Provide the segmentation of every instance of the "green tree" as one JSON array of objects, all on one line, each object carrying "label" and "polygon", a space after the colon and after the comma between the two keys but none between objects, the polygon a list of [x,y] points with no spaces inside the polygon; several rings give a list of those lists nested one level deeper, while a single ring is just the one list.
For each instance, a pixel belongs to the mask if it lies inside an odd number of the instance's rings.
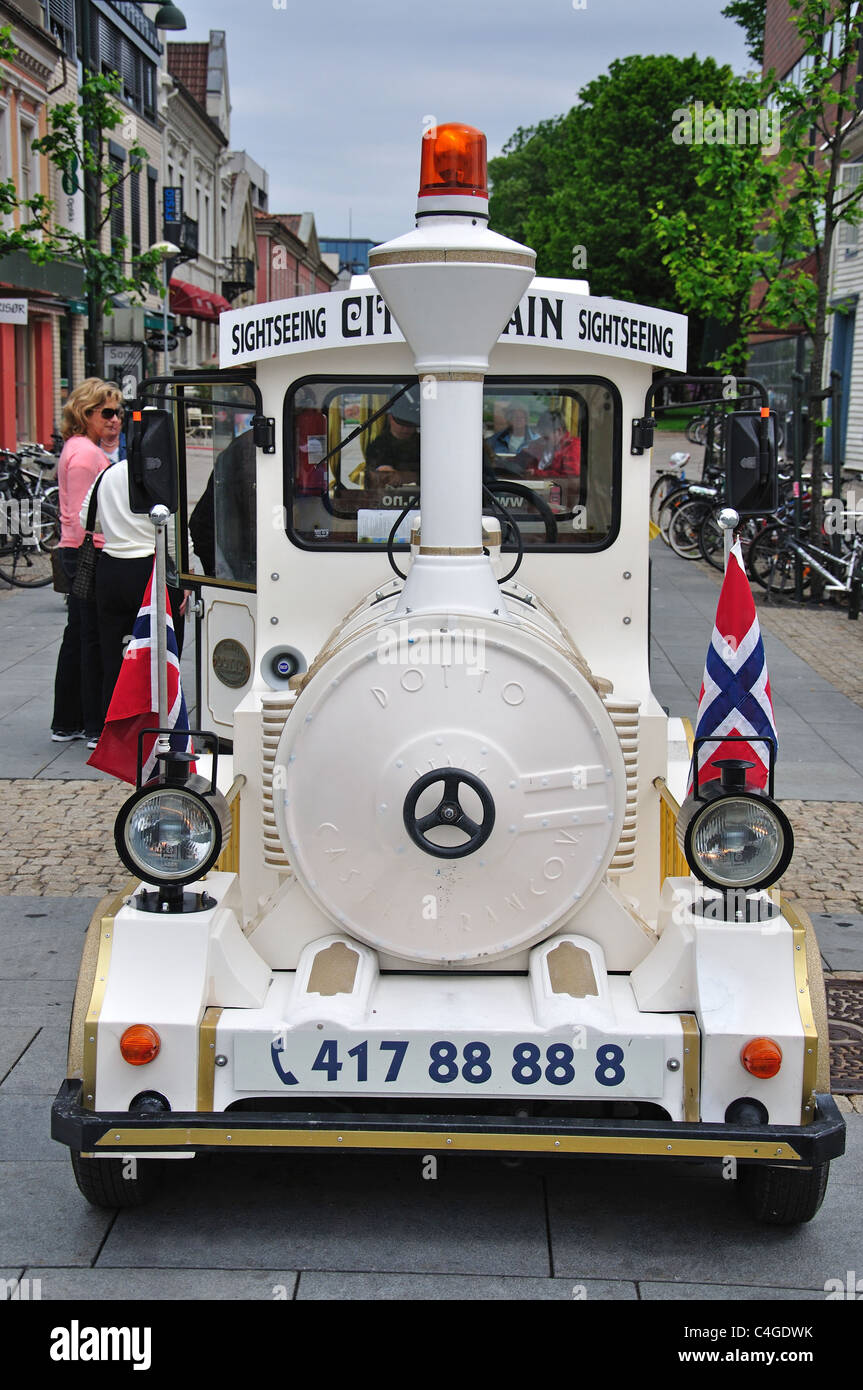
[{"label": "green tree", "polygon": [[[112,237],[110,247],[103,248],[104,234],[123,183],[143,169],[148,151],[136,143],[129,145],[125,172],[120,172],[105,158],[105,136],[131,120],[113,100],[123,89],[118,74],[87,74],[80,84],[78,101],[59,104],[49,110],[49,134],[33,142],[32,150],[46,155],[69,179],[82,179],[89,208],[87,233],[83,235],[53,223],[53,203],[42,195],[19,201],[13,179],[0,184],[0,213],[18,217],[19,227],[0,228],[0,256],[19,249],[37,264],[60,258],[83,266],[91,311],[86,355],[89,371],[100,375],[103,358],[102,316],[113,314],[113,296],[123,294],[141,303],[149,292],[163,295],[160,255],[148,251],[127,259],[128,237]],[[14,58],[16,50],[11,40],[11,28],[0,29],[0,60]]]},{"label": "green tree", "polygon": [[490,213],[494,227],[536,248],[539,274],[570,277],[586,274],[576,248],[585,247],[591,292],[678,310],[681,302],[649,211],[663,200],[667,213],[686,212],[695,220],[703,215],[711,194],[697,181],[701,163],[698,150],[674,140],[675,114],[697,98],[720,105],[734,101],[740,84],[728,67],[720,67],[713,59],[632,56],[611,63],[610,70],[581,89],[578,103],[568,114],[515,133],[499,158],[490,161],[492,188]]},{"label": "green tree", "polygon": [[[766,162],[757,147],[731,143],[697,146],[701,166],[697,178],[708,198],[703,218],[685,218],[660,206],[655,222],[668,267],[684,306],[694,313],[711,313],[734,328],[733,350],[723,365],[740,367],[746,335],[761,325],[804,329],[813,339],[811,382],[816,392],[823,382],[828,324],[831,254],[839,225],[863,221],[863,184],[849,185],[841,175],[863,121],[856,93],[858,52],[863,30],[863,11],[851,0],[830,6],[819,0],[790,0],[790,18],[805,46],[797,82],[777,81],[773,72],[752,93],[752,100],[771,104],[782,138],[775,156]],[[812,464],[813,494],[812,535],[819,537],[822,523],[823,429],[829,420],[816,408]]]},{"label": "green tree", "polygon": [[[711,318],[726,329],[727,347],[710,365],[723,372],[744,373],[750,353],[750,335],[767,322],[783,327],[809,321],[814,311],[814,287],[807,275],[795,272],[808,248],[808,228],[800,201],[785,200],[781,162],[764,158],[759,140],[779,131],[779,115],[764,106],[766,92],[763,83],[739,81],[734,92],[738,105],[719,109],[710,106],[688,111],[689,131],[699,130],[697,183],[702,194],[697,215],[684,208],[668,213],[663,198],[652,211],[656,233],[681,306],[688,313]],[[782,209],[767,225],[765,209]],[[738,139],[737,135],[756,133],[756,140]]]},{"label": "green tree", "polygon": [[722,11],[723,16],[733,19],[745,29],[747,43],[747,53],[761,67],[763,63],[764,37],[767,0],[732,0]]}]

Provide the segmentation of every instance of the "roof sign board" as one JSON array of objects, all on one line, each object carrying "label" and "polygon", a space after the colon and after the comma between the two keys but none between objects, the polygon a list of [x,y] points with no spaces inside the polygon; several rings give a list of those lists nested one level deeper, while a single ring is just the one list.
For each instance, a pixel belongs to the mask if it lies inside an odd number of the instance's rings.
[{"label": "roof sign board", "polygon": [[26,324],[28,320],[28,300],[24,298],[0,298],[0,323],[9,323]]},{"label": "roof sign board", "polygon": [[[663,366],[674,371],[687,369],[687,319],[683,315],[630,303],[568,291],[564,282],[535,279],[498,339],[500,343],[530,343],[539,346],[554,346]],[[289,354],[336,347],[405,341],[381,295],[372,287],[360,288],[354,285],[352,289],[262,303],[223,313],[220,318],[220,367],[225,368]]]}]

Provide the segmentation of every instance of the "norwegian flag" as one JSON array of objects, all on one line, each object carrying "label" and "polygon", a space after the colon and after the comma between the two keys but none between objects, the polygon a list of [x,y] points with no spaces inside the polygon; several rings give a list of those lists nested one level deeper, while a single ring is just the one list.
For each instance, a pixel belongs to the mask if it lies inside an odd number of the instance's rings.
[{"label": "norwegian flag", "polygon": [[[107,713],[104,729],[97,745],[88,761],[89,765],[134,785],[136,781],[138,736],[143,729],[158,725],[158,672],[157,649],[153,628],[156,612],[151,599],[156,573],[154,565],[123,661]],[[167,726],[180,731],[188,731],[188,718],[180,681],[179,659],[172,617],[166,589],[168,704]],[[155,750],[157,734],[144,738],[143,749],[142,782],[146,782],[153,774],[156,765]],[[191,741],[187,733],[171,735],[171,747],[178,752],[193,752]]]},{"label": "norwegian flag", "polygon": [[698,749],[698,784],[719,778],[722,772],[715,764],[724,758],[740,758],[755,765],[747,771],[747,783],[762,787],[767,784],[769,773],[769,751],[764,741],[769,740],[778,750],[778,740],[764,649],[754,601],[744,568],[741,549],[739,541],[732,547],[719,599],[711,643],[707,655],[699,701],[695,739],[743,736],[753,742],[712,742]]}]

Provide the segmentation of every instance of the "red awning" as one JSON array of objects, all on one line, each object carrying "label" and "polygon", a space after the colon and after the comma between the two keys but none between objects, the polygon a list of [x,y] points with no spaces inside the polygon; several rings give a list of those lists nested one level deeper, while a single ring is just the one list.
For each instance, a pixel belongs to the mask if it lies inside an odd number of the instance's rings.
[{"label": "red awning", "polygon": [[170,283],[170,308],[172,313],[185,315],[209,321],[217,321],[221,313],[231,308],[230,304],[224,297],[188,282],[172,279]]}]

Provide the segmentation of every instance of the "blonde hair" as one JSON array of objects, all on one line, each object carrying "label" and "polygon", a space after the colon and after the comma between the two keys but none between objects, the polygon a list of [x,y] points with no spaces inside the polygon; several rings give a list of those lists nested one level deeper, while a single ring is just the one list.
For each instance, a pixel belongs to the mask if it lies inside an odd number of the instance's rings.
[{"label": "blonde hair", "polygon": [[120,389],[116,384],[94,377],[87,379],[72,391],[64,405],[61,430],[64,441],[74,436],[87,434],[87,414],[94,409],[103,406],[106,402],[122,404],[122,395]]}]

